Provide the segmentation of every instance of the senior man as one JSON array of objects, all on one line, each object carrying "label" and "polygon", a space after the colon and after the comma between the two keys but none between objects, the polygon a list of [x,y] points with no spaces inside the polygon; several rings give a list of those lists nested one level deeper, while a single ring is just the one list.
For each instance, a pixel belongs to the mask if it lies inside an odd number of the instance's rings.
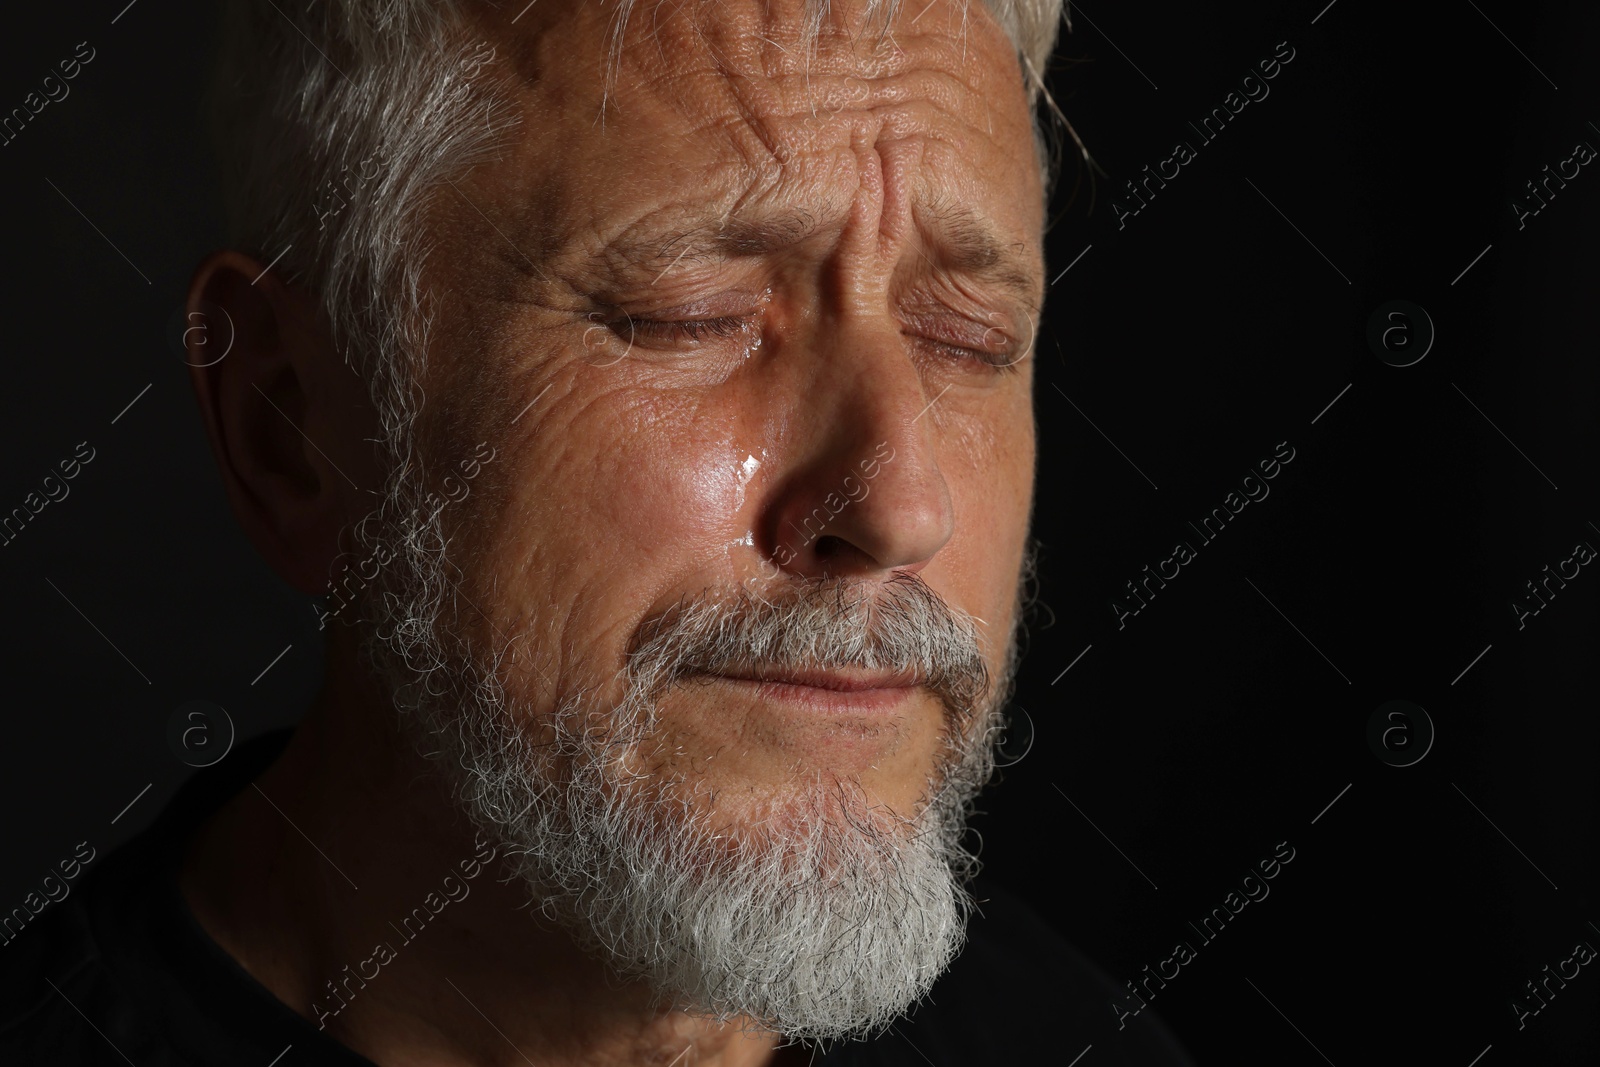
[{"label": "senior man", "polygon": [[313,598],[327,636],[326,683],[294,734],[248,745],[186,786],[159,821],[9,952],[5,1062],[274,1065],[1061,1063],[1095,1039],[1095,1063],[1187,1063],[1149,1010],[1116,1031],[1118,990],[1018,902],[989,887],[970,895],[963,822],[986,779],[1017,663],[1033,480],[1032,343],[1041,301],[1045,174],[1032,112],[1061,11],[1056,0],[458,2],[329,0],[233,7],[215,94],[234,244],[197,269],[188,310],[230,342],[223,357],[191,330],[192,380],[232,507],[255,545],[286,580]]}]

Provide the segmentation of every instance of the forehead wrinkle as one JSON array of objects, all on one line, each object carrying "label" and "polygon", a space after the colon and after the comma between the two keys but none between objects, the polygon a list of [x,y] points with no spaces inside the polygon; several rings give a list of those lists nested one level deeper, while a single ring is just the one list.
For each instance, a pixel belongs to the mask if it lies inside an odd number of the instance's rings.
[{"label": "forehead wrinkle", "polygon": [[[818,10],[799,0],[769,0],[759,3],[701,1],[685,12],[682,0],[650,0],[651,19],[638,21],[614,54],[617,75],[629,67],[647,84],[661,78],[692,72],[713,72],[728,82],[802,83],[809,89],[812,78],[857,80],[887,84],[914,70],[938,71],[962,81],[968,91],[982,96],[993,73],[969,45],[966,12],[971,3],[957,1],[964,14],[958,34],[937,19],[900,26],[889,47],[882,47],[891,28],[888,21],[874,34],[861,19],[866,6],[858,1],[823,3]],[[979,19],[989,40],[1021,83],[1021,72],[1004,31],[991,16]],[[790,102],[778,110],[796,114],[803,110]],[[615,106],[626,107],[625,89],[615,97]],[[807,28],[805,15],[815,13],[821,17]],[[671,15],[661,20],[661,9],[672,4]]]},{"label": "forehead wrinkle", "polygon": [[[678,0],[654,0],[647,18],[636,19],[618,58],[630,71],[612,105],[627,113],[627,96],[640,91],[691,121],[696,142],[718,141],[716,171],[731,166],[738,175],[706,174],[691,203],[722,200],[721,218],[709,207],[700,218],[686,213],[674,220],[658,209],[612,238],[602,228],[544,216],[532,248],[516,229],[512,237],[538,259],[654,266],[761,255],[802,239],[819,221],[791,218],[778,225],[746,215],[742,206],[762,201],[765,216],[777,202],[816,207],[819,190],[810,177],[827,182],[834,168],[824,165],[809,177],[796,167],[808,148],[832,140],[828,127],[867,124],[881,140],[930,136],[964,155],[968,135],[984,140],[987,90],[1006,73],[980,50],[961,61],[968,44],[938,17],[896,27],[895,47],[871,55],[863,46],[876,34],[853,37],[834,19],[820,28],[817,55],[803,56],[784,44],[798,33],[798,19],[781,17],[794,3],[685,4]],[[1020,292],[1038,290],[1028,255],[999,256],[979,225],[961,225],[923,223],[914,231],[939,229],[949,236],[929,234],[945,264],[986,274]],[[1003,34],[989,18],[974,24],[983,46],[1002,41]],[[805,117],[813,102],[830,106],[822,127]],[[560,167],[546,176],[563,185]],[[798,151],[803,153],[785,166],[781,157]],[[940,114],[957,126],[944,131]],[[846,101],[841,93],[866,91]],[[928,206],[923,215],[946,215]],[[1014,63],[1009,45],[1002,54]]]},{"label": "forehead wrinkle", "polygon": [[993,136],[989,94],[1007,69],[1017,71],[1015,54],[993,18],[980,20],[989,47],[971,52],[964,20],[959,37],[936,19],[903,27],[890,49],[863,47],[874,42],[846,9],[859,13],[860,3],[830,3],[809,48],[802,51],[780,43],[800,39],[804,28],[795,13],[808,8],[799,0],[767,0],[761,3],[700,3],[685,11],[680,0],[659,23],[662,10],[675,0],[652,0],[649,20],[639,20],[628,44],[617,52],[619,83],[612,105],[625,111],[630,93],[643,91],[700,125],[722,127],[714,132],[754,174],[775,170],[781,180],[792,152],[821,135],[819,109],[827,118],[878,115],[905,122],[904,107],[919,112],[928,104],[964,125]]},{"label": "forehead wrinkle", "polygon": [[[866,4],[844,0],[764,0],[759,4],[736,5],[716,0],[698,0],[682,19],[668,19],[679,53],[688,38],[719,56],[738,55],[749,61],[758,50],[757,41],[769,47],[765,52],[770,58],[772,50],[790,57],[809,58],[825,45],[843,44],[852,50],[866,35]],[[670,5],[673,17],[685,7],[685,0],[623,0],[621,7],[632,10],[645,1],[652,9],[647,37],[657,45],[657,54],[666,59],[661,11]],[[627,45],[623,39],[630,35],[626,26],[613,26],[616,60],[623,60]],[[888,16],[898,2],[881,4],[879,17]],[[625,19],[630,17],[627,10],[618,14]],[[879,39],[888,28],[886,18]]]}]

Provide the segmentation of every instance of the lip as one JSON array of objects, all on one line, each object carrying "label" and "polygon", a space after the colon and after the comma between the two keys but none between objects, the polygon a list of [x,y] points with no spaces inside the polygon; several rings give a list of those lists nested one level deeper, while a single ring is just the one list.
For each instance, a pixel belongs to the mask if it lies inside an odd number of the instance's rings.
[{"label": "lip", "polygon": [[920,684],[917,676],[910,671],[894,672],[839,671],[813,670],[755,670],[747,673],[731,674],[716,674],[711,676],[738,681],[765,682],[816,688],[839,692],[856,692],[882,689],[911,688]]},{"label": "lip", "polygon": [[753,671],[746,675],[708,674],[703,676],[753,691],[762,698],[807,706],[818,711],[837,714],[856,714],[891,711],[922,688],[920,680],[912,673],[821,671]]}]

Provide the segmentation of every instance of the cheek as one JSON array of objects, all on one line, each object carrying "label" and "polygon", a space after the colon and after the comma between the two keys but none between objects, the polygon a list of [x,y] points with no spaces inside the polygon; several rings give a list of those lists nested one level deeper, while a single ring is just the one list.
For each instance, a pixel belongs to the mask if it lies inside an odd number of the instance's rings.
[{"label": "cheek", "polygon": [[940,467],[956,501],[968,501],[958,518],[956,536],[962,539],[973,538],[1007,544],[1021,533],[1032,491],[1035,446],[1030,415],[1026,410],[1009,405],[1003,413],[991,412],[949,424],[945,446],[940,451]]},{"label": "cheek", "polygon": [[685,393],[660,396],[620,390],[594,397],[566,411],[555,410],[520,443],[507,487],[480,525],[503,578],[519,588],[523,597],[554,604],[581,601],[614,619],[625,619],[687,575],[722,563],[730,543],[741,534],[745,498],[761,466],[762,450],[738,436],[737,423],[698,395]]},{"label": "cheek", "polygon": [[583,510],[606,527],[607,533],[642,559],[661,559],[665,565],[693,565],[685,553],[697,558],[719,550],[728,539],[736,537],[749,483],[761,463],[751,454],[761,449],[739,446],[733,426],[704,412],[703,406],[691,401],[652,400],[647,416],[633,422],[619,439],[614,454],[600,469]]},{"label": "cheek", "polygon": [[998,622],[1010,611],[1015,595],[1017,577],[1026,540],[1028,512],[1033,490],[1034,454],[1031,413],[1020,407],[1004,419],[974,419],[967,427],[951,427],[950,447],[942,451],[940,464],[956,508],[956,526],[952,540],[940,555],[960,605],[977,616]]},{"label": "cheek", "polygon": [[[469,572],[473,598],[496,618],[493,628],[464,612],[461,625],[480,630],[485,644],[496,644],[512,633],[533,638],[532,663],[505,668],[521,672],[515,687],[530,698],[552,686],[566,688],[610,677],[620,665],[621,647],[639,618],[664,592],[679,588],[687,576],[725,571],[730,542],[740,536],[742,504],[760,466],[760,449],[739,438],[734,419],[718,418],[710,405],[689,394],[661,397],[620,390],[551,409],[536,427],[524,427],[520,440],[509,440],[473,492],[458,506],[464,565]],[[468,541],[475,567],[465,563]],[[489,472],[504,480],[490,485]]]}]

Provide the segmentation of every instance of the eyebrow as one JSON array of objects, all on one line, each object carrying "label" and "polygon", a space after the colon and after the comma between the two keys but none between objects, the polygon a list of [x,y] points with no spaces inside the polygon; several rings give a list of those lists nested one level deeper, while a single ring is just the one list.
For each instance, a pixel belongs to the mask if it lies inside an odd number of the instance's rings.
[{"label": "eyebrow", "polygon": [[965,205],[940,202],[913,210],[919,239],[925,237],[934,254],[931,261],[937,266],[964,273],[996,285],[1031,305],[1040,304],[1043,280],[1019,244],[1003,240],[980,214]]},{"label": "eyebrow", "polygon": [[[626,231],[605,245],[600,253],[602,258],[641,269],[665,270],[678,263],[756,257],[776,253],[805,241],[823,227],[820,220],[810,212],[795,209],[754,218],[710,217],[667,228]],[[997,286],[1031,305],[1038,305],[1043,281],[1017,243],[1003,241],[983,217],[965,205],[939,204],[914,208],[914,248],[931,267],[964,273]]]},{"label": "eyebrow", "polygon": [[684,260],[692,261],[755,257],[774,253],[804,241],[818,229],[818,220],[808,212],[792,210],[752,219],[739,219],[731,216],[690,220],[686,225],[657,229],[630,229],[607,243],[599,254],[604,258],[643,268],[666,266]]}]

